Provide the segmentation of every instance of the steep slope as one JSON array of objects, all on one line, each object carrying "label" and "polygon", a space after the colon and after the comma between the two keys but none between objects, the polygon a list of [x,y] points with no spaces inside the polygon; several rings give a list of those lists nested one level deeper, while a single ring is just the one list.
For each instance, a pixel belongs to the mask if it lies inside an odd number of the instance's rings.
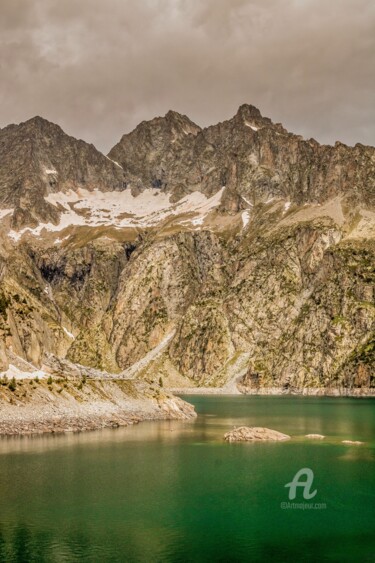
[{"label": "steep slope", "polygon": [[[108,153],[117,165],[90,146],[60,134],[46,161],[42,161],[44,141],[35,141],[35,159],[34,207],[30,207],[35,223],[19,231],[6,214],[0,221],[0,371],[13,362],[11,353],[40,368],[50,354],[86,366],[170,386],[222,386],[237,379],[236,373],[245,373],[240,385],[243,392],[278,388],[287,391],[341,389],[368,392],[375,389],[373,347],[375,327],[375,212],[374,208],[375,150],[371,147],[322,146],[312,140],[306,141],[265,118],[252,106],[241,106],[234,118],[203,130],[176,112],[140,125]],[[58,184],[46,185],[40,172],[40,165],[56,166]],[[23,171],[19,199],[8,194],[4,204],[19,207],[26,192]],[[95,173],[85,159],[97,161]],[[14,170],[11,185],[16,185],[18,173]]]}]

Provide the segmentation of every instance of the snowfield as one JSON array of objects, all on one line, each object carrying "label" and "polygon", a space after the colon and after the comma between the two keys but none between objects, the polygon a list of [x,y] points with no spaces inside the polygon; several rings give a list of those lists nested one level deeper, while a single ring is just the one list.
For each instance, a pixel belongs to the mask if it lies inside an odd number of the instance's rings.
[{"label": "snowfield", "polygon": [[134,197],[129,190],[121,191],[103,192],[99,190],[90,191],[82,189],[74,191],[51,193],[45,199],[54,206],[63,208],[58,225],[47,223],[41,223],[34,229],[27,227],[19,231],[10,231],[9,236],[17,242],[25,232],[38,237],[44,229],[49,232],[58,232],[70,226],[85,226],[94,227],[111,225],[118,228],[131,227],[149,227],[157,224],[169,217],[186,214],[193,215],[185,221],[195,226],[203,224],[205,216],[213,209],[219,205],[225,187],[209,198],[200,192],[193,192],[176,203],[170,203],[170,194],[149,189]]}]

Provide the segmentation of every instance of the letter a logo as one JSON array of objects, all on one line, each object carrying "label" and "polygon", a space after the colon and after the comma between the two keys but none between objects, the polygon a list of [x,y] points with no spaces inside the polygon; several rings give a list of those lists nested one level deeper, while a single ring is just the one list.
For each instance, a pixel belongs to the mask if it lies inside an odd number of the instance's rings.
[{"label": "letter a logo", "polygon": [[[304,499],[311,499],[317,494],[317,489],[311,493],[310,492],[314,477],[313,471],[309,468],[301,468],[295,475],[293,479],[290,483],[286,484],[285,487],[289,487],[289,499],[293,501],[296,497],[296,491],[297,487],[304,487],[303,495]],[[299,478],[304,475],[306,476],[306,481],[300,481]]]}]

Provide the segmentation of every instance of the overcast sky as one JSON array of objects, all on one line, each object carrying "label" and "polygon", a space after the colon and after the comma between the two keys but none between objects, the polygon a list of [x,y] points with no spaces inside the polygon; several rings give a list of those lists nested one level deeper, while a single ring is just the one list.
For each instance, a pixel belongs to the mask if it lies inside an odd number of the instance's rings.
[{"label": "overcast sky", "polygon": [[140,121],[164,114],[170,109],[184,113],[202,127],[234,116],[240,103],[249,103],[258,107],[262,113],[292,131],[330,144],[338,139],[349,144],[375,144],[375,0],[0,0],[0,127],[40,115],[61,125],[67,133],[94,143],[101,150],[107,152],[125,132],[132,130]]}]

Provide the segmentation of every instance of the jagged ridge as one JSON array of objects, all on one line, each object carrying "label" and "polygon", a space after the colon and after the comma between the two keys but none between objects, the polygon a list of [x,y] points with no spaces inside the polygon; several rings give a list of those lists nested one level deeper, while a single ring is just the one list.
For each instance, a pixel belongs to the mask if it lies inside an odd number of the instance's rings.
[{"label": "jagged ridge", "polygon": [[[114,373],[129,369],[137,362],[142,366],[134,376],[180,387],[184,384],[221,386],[233,377],[232,367],[247,362],[242,390],[279,387],[288,390],[335,387],[366,389],[374,386],[373,345],[375,317],[374,290],[374,151],[372,147],[321,146],[315,140],[306,141],[263,117],[255,107],[243,105],[232,119],[204,130],[176,112],[141,124],[110,151],[108,159],[91,146],[66,136],[59,127],[38,118],[0,131],[0,149],[12,166],[0,175],[3,207],[14,205],[13,226],[59,220],[58,193],[85,190],[131,192],[138,202],[149,191],[151,199],[191,197],[192,192],[223,195],[205,208],[196,220],[187,206],[183,217],[165,217],[141,228],[121,229],[108,225],[65,229],[63,242],[46,236],[24,237],[15,246],[4,230],[0,252],[0,361],[6,370],[10,351],[39,367],[46,353]],[[175,334],[163,351],[146,365],[141,360],[171,334]],[[57,194],[54,205],[44,199],[51,193]],[[18,169],[13,162],[12,155],[20,160]],[[22,155],[21,143],[29,147]]]}]

